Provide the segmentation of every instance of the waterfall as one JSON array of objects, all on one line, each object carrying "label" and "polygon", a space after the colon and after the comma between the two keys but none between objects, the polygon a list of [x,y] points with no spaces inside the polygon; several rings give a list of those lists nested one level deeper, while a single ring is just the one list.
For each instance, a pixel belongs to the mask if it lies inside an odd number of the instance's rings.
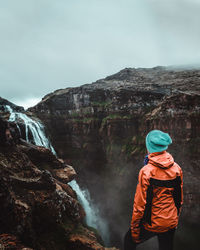
[{"label": "waterfall", "polygon": [[[6,104],[6,108],[10,113],[9,121],[13,122],[16,121],[21,120],[24,122],[25,126],[26,141],[29,142],[30,142],[30,140],[28,134],[29,130],[31,132],[34,144],[39,146],[43,146],[50,149],[53,153],[54,154],[56,155],[56,153],[53,147],[48,139],[45,134],[44,126],[38,121],[36,121],[32,119],[25,114],[18,112],[14,112],[10,106]],[[19,125],[18,128],[19,130]]]},{"label": "waterfall", "polygon": [[[97,208],[91,203],[90,195],[88,191],[89,190],[81,190],[80,185],[79,187],[78,183],[74,180],[68,183],[73,189],[74,189],[77,194],[79,202],[80,202],[84,209],[86,213],[86,217],[85,220],[87,225],[92,227],[98,230],[104,241],[107,245],[109,242],[109,232],[108,227],[104,220],[99,216],[99,212]],[[8,105],[6,105],[6,109],[10,114],[9,121],[14,122],[21,120],[23,121],[25,125],[25,129],[26,141],[30,143],[29,136],[29,132],[31,132],[33,139],[34,144],[39,146],[43,146],[50,149],[55,156],[57,154],[56,153],[53,147],[48,139],[45,134],[45,130],[43,125],[38,121],[36,121],[32,119],[25,114],[18,112],[14,112],[12,108]],[[20,132],[21,133],[19,126],[17,125]]]},{"label": "waterfall", "polygon": [[85,220],[87,225],[94,228],[98,230],[102,238],[106,244],[107,246],[109,243],[109,237],[110,239],[109,233],[108,226],[106,222],[99,214],[99,211],[97,207],[93,205],[92,201],[91,203],[90,195],[88,191],[89,190],[81,190],[77,182],[73,180],[69,183],[71,187],[75,190],[78,195],[79,200],[81,204],[84,208],[86,212],[86,216]]},{"label": "waterfall", "polygon": [[99,211],[97,207],[93,205],[92,201],[91,203],[90,195],[88,191],[89,190],[81,190],[78,184],[75,180],[73,180],[68,184],[75,190],[78,195],[79,201],[84,208],[84,209],[86,212],[86,216],[85,220],[87,225],[92,227],[98,230],[99,231],[102,238],[106,244],[107,246],[109,243],[109,233],[108,226],[106,222],[99,214]]},{"label": "waterfall", "polygon": [[73,189],[79,194],[80,202],[83,206],[84,207],[86,208],[87,214],[89,214],[89,216],[86,216],[86,221],[87,225],[91,226],[92,227],[96,228],[97,224],[97,217],[95,211],[96,210],[93,210],[89,201],[89,194],[87,190],[81,191],[79,186],[76,181],[72,180],[70,184]]}]

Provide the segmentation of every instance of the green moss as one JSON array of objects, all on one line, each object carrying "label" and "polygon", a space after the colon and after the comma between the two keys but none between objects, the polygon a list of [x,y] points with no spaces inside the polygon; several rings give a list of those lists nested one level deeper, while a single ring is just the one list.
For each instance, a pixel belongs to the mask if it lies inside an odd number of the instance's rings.
[{"label": "green moss", "polygon": [[104,101],[100,102],[95,101],[90,103],[92,104],[90,105],[100,107],[105,107],[106,108],[110,106],[112,102],[110,101],[106,101],[102,102]]},{"label": "green moss", "polygon": [[122,115],[118,114],[111,114],[105,118],[110,119],[122,119],[123,118]]},{"label": "green moss", "polygon": [[107,122],[107,120],[112,119],[117,119],[121,118],[121,116],[114,114],[110,114],[110,115],[104,118],[103,119],[101,124],[102,128]]},{"label": "green moss", "polygon": [[99,119],[95,117],[87,117],[82,120],[84,123],[88,123],[94,121],[98,121]]},{"label": "green moss", "polygon": [[84,118],[81,116],[80,116],[77,118],[73,117],[72,120],[73,122],[80,123],[88,123],[92,121],[99,121],[99,119],[95,117],[84,117]]},{"label": "green moss", "polygon": [[77,122],[78,123],[82,122],[82,119],[73,118],[73,122]]},{"label": "green moss", "polygon": [[112,147],[111,148],[111,144],[108,144],[106,147],[106,152],[109,153],[110,152]]},{"label": "green moss", "polygon": [[101,125],[101,127],[105,127],[104,126],[106,123],[107,122],[107,118],[105,118],[107,117],[103,118]]},{"label": "green moss", "polygon": [[91,111],[87,109],[83,109],[82,112],[82,113],[84,116],[88,116],[91,115]]},{"label": "green moss", "polygon": [[132,117],[133,116],[129,114],[124,116],[123,115],[123,119],[131,119]]},{"label": "green moss", "polygon": [[127,115],[119,114],[111,114],[102,119],[102,124],[101,125],[102,127],[106,124],[108,120],[113,120],[117,119],[124,120],[130,119],[133,117],[129,114]]},{"label": "green moss", "polygon": [[137,135],[132,137],[131,137],[127,139],[124,145],[122,145],[121,152],[126,154],[128,157],[132,156],[136,154],[145,154],[146,148],[145,149],[144,138],[141,136]]},{"label": "green moss", "polygon": [[74,118],[76,117],[79,117],[80,115],[80,114],[76,112],[73,112],[69,115]]},{"label": "green moss", "polygon": [[137,150],[137,148],[133,145],[130,143],[128,143],[122,146],[122,152],[123,152],[130,156],[133,151]]}]

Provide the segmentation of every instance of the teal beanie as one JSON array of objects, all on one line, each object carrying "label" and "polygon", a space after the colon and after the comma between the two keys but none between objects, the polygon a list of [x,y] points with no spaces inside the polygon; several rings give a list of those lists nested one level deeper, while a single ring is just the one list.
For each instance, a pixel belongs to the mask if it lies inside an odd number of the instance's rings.
[{"label": "teal beanie", "polygon": [[159,152],[165,151],[172,142],[172,140],[168,133],[165,133],[159,130],[153,130],[149,132],[146,137],[146,147],[147,149],[150,153]]}]

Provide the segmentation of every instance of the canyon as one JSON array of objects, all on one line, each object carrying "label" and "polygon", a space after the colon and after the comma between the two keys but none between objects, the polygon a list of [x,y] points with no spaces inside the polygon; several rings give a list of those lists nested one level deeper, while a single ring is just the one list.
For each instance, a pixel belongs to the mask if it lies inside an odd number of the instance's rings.
[{"label": "canyon", "polygon": [[[117,248],[106,248],[100,234],[91,226],[96,226],[93,221],[95,219],[96,214],[91,215],[92,210],[87,197],[81,189],[75,180],[76,173],[72,166],[65,163],[62,159],[58,158],[50,142],[45,134],[43,125],[37,120],[33,120],[24,113],[21,113],[22,109],[11,104],[7,100],[0,98],[0,111],[1,109],[0,124],[0,170],[1,174],[0,197],[1,202],[0,213],[0,248],[3,249],[62,249],[93,249],[100,250],[111,249],[115,250]],[[22,140],[22,134],[23,128],[25,133]]]},{"label": "canyon", "polygon": [[[26,136],[24,122],[17,122],[22,134],[17,136],[17,145],[10,154],[15,156],[15,151],[30,158],[30,163],[36,165],[29,170],[28,177],[23,176],[23,178],[32,178],[37,176],[39,183],[45,173],[43,167],[47,167],[51,174],[55,177],[55,168],[61,169],[71,164],[77,173],[76,178],[82,188],[89,190],[92,199],[101,216],[108,224],[110,234],[108,245],[122,248],[123,237],[129,226],[132,210],[135,189],[139,170],[143,165],[143,159],[146,154],[145,143],[145,136],[151,129],[159,129],[169,133],[173,141],[168,150],[174,157],[175,161],[182,167],[184,178],[184,203],[175,242],[175,249],[197,249],[200,243],[198,237],[200,230],[200,193],[199,189],[200,171],[200,69],[183,69],[168,67],[156,67],[149,69],[142,69],[126,68],[115,74],[92,83],[73,88],[59,89],[44,96],[38,104],[24,111],[22,107],[16,106],[1,98],[0,103],[2,107],[1,115],[8,121],[8,112],[2,108],[6,105],[11,105],[16,112],[21,112],[34,119],[41,120],[45,127],[46,132],[58,156],[48,160],[50,153],[36,160],[42,147],[36,148],[22,141]],[[94,249],[99,246],[98,237],[81,223],[84,212],[77,200],[73,191],[68,185],[66,192],[71,198],[75,207],[72,214],[66,215],[70,221],[73,217],[73,212],[78,216],[72,224],[81,225],[81,231],[90,233],[94,237],[96,246],[89,246],[92,248],[84,248],[84,242],[82,249]],[[61,185],[58,175],[51,185],[52,190],[58,188],[65,189],[69,179]],[[17,172],[11,175],[24,175],[27,170],[16,169]],[[53,197],[53,191],[48,191],[49,201],[60,198]],[[34,156],[27,154],[28,148],[33,148]],[[34,200],[42,194],[33,194]],[[64,204],[68,205],[69,201],[64,199]],[[66,225],[65,230],[71,227],[71,225]],[[34,143],[29,134],[30,143]],[[58,162],[52,166],[51,161]],[[27,200],[21,201],[29,205]],[[17,128],[12,124],[17,134]],[[71,238],[67,244],[72,244]],[[28,243],[27,239],[22,243]],[[42,204],[40,199],[38,204]],[[37,167],[38,171],[34,172]],[[58,159],[62,159],[61,163]]]}]

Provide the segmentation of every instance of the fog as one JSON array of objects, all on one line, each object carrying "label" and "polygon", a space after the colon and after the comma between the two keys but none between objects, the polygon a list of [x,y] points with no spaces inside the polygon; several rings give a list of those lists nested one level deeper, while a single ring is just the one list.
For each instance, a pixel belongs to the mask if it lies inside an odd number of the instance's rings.
[{"label": "fog", "polygon": [[194,0],[116,0],[67,0],[54,1],[50,0],[9,0],[1,1],[0,16],[0,30],[1,34],[0,47],[0,96],[25,107],[31,106],[38,102],[44,95],[57,89],[76,86],[92,82],[118,71],[126,67],[153,67],[159,65],[198,65],[200,61],[200,52],[199,48],[200,38],[199,26],[200,22],[200,1]]}]

